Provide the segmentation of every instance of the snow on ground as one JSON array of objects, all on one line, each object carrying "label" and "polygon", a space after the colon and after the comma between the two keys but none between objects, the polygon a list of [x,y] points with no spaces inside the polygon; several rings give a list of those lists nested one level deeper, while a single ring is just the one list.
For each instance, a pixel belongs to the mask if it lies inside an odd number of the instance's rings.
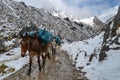
[{"label": "snow on ground", "polygon": [[[97,56],[97,57],[94,57],[91,63],[88,61],[89,60],[89,56],[91,53],[95,53],[97,54],[99,53],[100,47],[102,43],[103,37],[103,33],[102,33],[100,34],[94,38],[82,41],[70,43],[64,43],[61,48],[62,50],[66,50],[70,56],[70,58],[74,61],[72,62],[76,62],[75,65],[78,70],[80,66],[81,67],[85,67],[82,70],[82,71],[87,72],[86,75],[88,78],[88,79],[93,80],[120,80],[120,62],[119,64],[120,58],[119,59],[120,54],[120,50],[111,50],[107,52],[108,57],[106,58],[107,59],[101,62],[98,62],[98,54]],[[87,52],[87,57],[84,56],[84,53]],[[85,65],[88,63],[89,63],[91,64],[89,65]],[[77,56],[77,61],[76,59]]]},{"label": "snow on ground", "polygon": [[88,40],[81,41],[77,42],[73,42],[72,44],[68,43],[65,43],[61,48],[61,49],[66,50],[67,50],[68,53],[71,57],[72,55],[72,58],[74,61],[76,56],[79,52],[79,55],[85,55],[82,53],[87,52],[87,55],[89,55],[94,52],[94,49],[96,49],[100,47],[102,40],[103,33],[102,33],[93,39],[92,38]]},{"label": "snow on ground", "polygon": [[29,59],[28,56],[24,57],[21,57],[20,53],[21,51],[20,52],[20,47],[16,48],[15,48],[9,51],[4,53],[5,54],[0,54],[0,65],[4,64],[11,68],[15,68],[15,71],[11,72],[12,73],[7,73],[3,75],[0,75],[0,80],[1,80],[10,75],[14,73],[19,70],[28,63],[29,60],[27,59]]},{"label": "snow on ground", "polygon": [[6,47],[11,45],[15,45],[14,44],[13,42],[16,40],[14,39],[10,40],[12,41],[6,41],[5,44]]},{"label": "snow on ground", "polygon": [[120,33],[120,27],[118,27],[118,30],[116,32],[119,36]]},{"label": "snow on ground", "polygon": [[0,30],[2,30],[2,28],[4,27],[0,26]]}]

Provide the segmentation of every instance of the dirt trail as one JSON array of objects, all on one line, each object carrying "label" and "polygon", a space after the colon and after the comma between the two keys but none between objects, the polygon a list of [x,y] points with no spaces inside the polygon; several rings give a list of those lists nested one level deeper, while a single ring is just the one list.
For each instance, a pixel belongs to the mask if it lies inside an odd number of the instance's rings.
[{"label": "dirt trail", "polygon": [[64,51],[60,51],[58,48],[56,55],[57,56],[54,63],[51,61],[47,60],[45,72],[41,71],[43,72],[39,73],[38,66],[36,59],[34,59],[32,67],[31,75],[29,77],[27,74],[29,66],[27,65],[23,68],[17,72],[10,76],[4,79],[5,80],[88,80],[85,76],[84,78],[84,73],[80,72],[82,71],[77,71],[73,65],[72,64],[70,60],[69,59],[68,55],[64,53],[66,52]]}]

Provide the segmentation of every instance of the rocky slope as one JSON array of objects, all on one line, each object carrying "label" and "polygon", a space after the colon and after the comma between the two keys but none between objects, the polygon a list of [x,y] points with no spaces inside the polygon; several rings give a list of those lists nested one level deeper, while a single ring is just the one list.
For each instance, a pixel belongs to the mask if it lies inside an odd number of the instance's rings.
[{"label": "rocky slope", "polygon": [[61,30],[62,36],[65,40],[72,41],[76,41],[85,39],[96,36],[94,35],[98,32],[102,29],[96,31],[95,29],[86,24],[81,22],[72,21],[68,18],[70,17],[62,18],[53,16],[51,12],[47,10],[40,8],[42,9],[35,8],[31,6],[26,5],[24,2],[18,2],[11,0],[0,0],[0,45],[1,43],[0,51],[8,50],[15,46],[17,46],[19,43],[18,34],[24,26],[25,27],[29,27],[31,22],[35,24],[38,28],[42,25],[40,24],[45,24],[47,29],[54,31],[54,35],[55,34]]},{"label": "rocky slope", "polygon": [[99,55],[99,61],[101,61],[105,59],[107,57],[106,52],[108,52],[110,50],[116,50],[120,49],[120,45],[119,47],[120,43],[120,8],[119,6],[118,12],[115,16],[111,18],[107,21],[106,26],[104,32],[105,32],[104,35],[102,46],[101,51]]}]

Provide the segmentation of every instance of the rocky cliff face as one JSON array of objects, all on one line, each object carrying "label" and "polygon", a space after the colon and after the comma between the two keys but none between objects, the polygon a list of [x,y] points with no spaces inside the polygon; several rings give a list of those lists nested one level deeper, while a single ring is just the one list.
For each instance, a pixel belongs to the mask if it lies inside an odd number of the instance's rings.
[{"label": "rocky cliff face", "polygon": [[107,58],[106,52],[110,50],[115,50],[120,49],[120,45],[119,47],[120,43],[120,8],[119,6],[118,12],[114,17],[110,18],[107,22],[106,27],[104,31],[105,33],[104,32],[104,37],[102,45],[101,51],[99,55],[99,61],[101,61],[105,59],[106,56]]},{"label": "rocky cliff face", "polygon": [[94,25],[93,23],[94,28],[93,26],[94,30],[98,31],[101,30],[103,30],[105,28],[105,24],[99,19],[95,16],[93,20]]},{"label": "rocky cliff face", "polygon": [[18,36],[17,34],[20,32],[23,27],[29,27],[31,22],[35,24],[38,28],[42,25],[40,24],[45,24],[47,29],[49,30],[53,30],[55,34],[60,31],[61,31],[62,35],[63,38],[69,41],[76,41],[86,39],[92,37],[97,34],[96,33],[95,30],[87,25],[84,25],[86,24],[71,21],[68,17],[66,18],[62,18],[53,16],[50,12],[51,11],[46,10],[41,8],[42,9],[35,8],[31,6],[27,6],[24,2],[18,2],[11,0],[0,0],[0,40],[4,41],[1,43],[4,44],[5,50],[8,49],[12,48],[14,46],[19,44],[19,39],[17,38]]}]

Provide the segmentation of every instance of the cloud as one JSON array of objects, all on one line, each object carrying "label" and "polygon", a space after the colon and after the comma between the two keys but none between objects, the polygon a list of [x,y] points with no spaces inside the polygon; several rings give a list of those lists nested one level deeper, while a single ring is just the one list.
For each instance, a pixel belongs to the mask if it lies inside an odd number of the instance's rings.
[{"label": "cloud", "polygon": [[[60,9],[66,12],[66,13],[71,14],[75,16],[80,18],[84,18],[94,16],[101,16],[99,17],[103,19],[103,15],[104,16],[106,15],[107,17],[107,13],[110,12],[109,15],[110,17],[110,14],[116,14],[113,12],[109,10],[113,10],[114,12],[113,8],[114,10],[114,6],[120,4],[117,2],[120,2],[119,0],[113,0],[115,1],[111,0],[73,0],[75,1],[71,0],[21,0],[24,1],[26,4],[31,5],[38,8],[42,8],[43,7],[48,8],[52,8],[54,7],[56,9]],[[15,0],[18,1],[22,1],[20,0]]]}]

